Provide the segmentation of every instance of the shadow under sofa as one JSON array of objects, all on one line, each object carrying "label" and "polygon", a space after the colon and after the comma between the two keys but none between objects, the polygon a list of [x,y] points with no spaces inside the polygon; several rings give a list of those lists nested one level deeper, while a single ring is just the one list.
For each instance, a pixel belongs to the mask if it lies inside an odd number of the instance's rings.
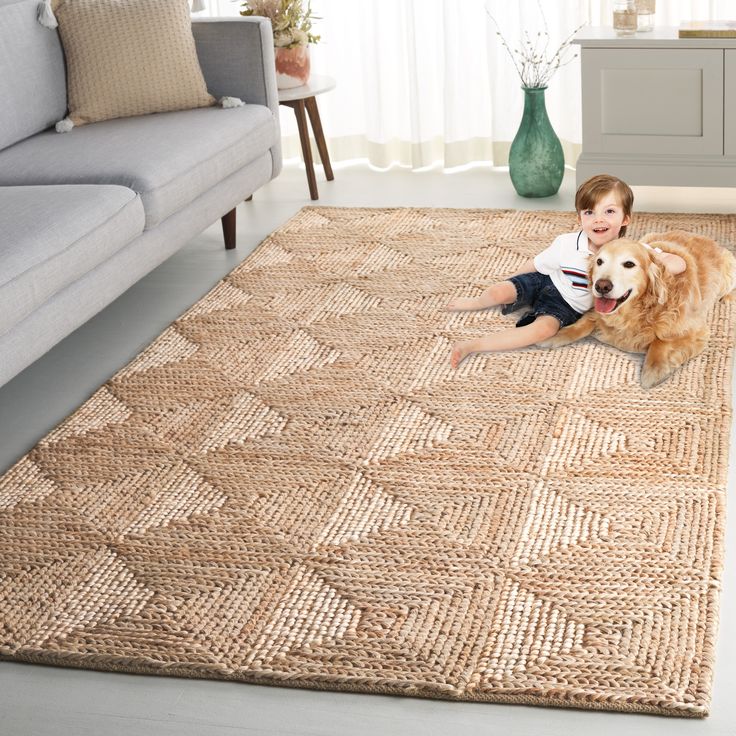
[{"label": "shadow under sofa", "polygon": [[8,381],[218,219],[222,218],[226,247],[234,247],[235,206],[281,172],[281,151],[271,25],[263,18],[201,19],[192,24],[200,65],[212,96],[238,96],[246,105],[228,109],[213,107],[110,120],[82,126],[60,135],[51,127],[66,114],[66,83],[62,50],[57,31],[45,28],[36,21],[37,0],[0,0],[0,96],[11,101],[0,119],[0,386]]}]

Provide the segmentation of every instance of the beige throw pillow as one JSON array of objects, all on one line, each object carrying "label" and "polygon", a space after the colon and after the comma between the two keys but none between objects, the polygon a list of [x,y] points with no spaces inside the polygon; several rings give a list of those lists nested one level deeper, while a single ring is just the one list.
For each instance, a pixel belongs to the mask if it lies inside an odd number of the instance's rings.
[{"label": "beige throw pillow", "polygon": [[188,0],[56,0],[52,4],[66,58],[69,120],[75,125],[121,117],[210,106],[216,102],[207,91],[197,56],[191,26]]}]

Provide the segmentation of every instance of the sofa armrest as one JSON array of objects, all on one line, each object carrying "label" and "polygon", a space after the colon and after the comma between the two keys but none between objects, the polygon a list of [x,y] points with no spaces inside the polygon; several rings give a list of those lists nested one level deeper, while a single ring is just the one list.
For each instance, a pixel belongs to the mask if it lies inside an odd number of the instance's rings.
[{"label": "sofa armrest", "polygon": [[230,18],[210,18],[192,19],[192,28],[199,60],[208,90],[215,97],[230,96],[237,97],[248,103],[268,106],[278,121],[278,94],[276,82],[272,28],[269,20],[262,17],[234,17]]}]

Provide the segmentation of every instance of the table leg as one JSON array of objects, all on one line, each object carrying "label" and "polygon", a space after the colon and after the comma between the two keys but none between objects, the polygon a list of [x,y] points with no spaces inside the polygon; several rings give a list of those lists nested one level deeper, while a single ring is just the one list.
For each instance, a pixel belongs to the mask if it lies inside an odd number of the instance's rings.
[{"label": "table leg", "polygon": [[309,187],[310,195],[312,200],[316,200],[319,198],[314,169],[306,117],[304,100],[296,100],[293,104],[296,116]]},{"label": "table leg", "polygon": [[306,108],[310,119],[321,161],[325,171],[326,179],[330,181],[334,180],[334,175],[332,169],[328,151],[325,140],[315,96],[305,99]]}]

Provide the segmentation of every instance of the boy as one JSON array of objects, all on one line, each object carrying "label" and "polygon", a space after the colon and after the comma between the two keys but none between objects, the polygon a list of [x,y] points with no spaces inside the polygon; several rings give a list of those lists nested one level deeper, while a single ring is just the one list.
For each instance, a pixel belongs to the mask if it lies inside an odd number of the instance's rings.
[{"label": "boy", "polygon": [[[625,235],[631,216],[634,196],[628,185],[613,175],[597,175],[586,181],[578,188],[575,199],[579,231],[558,236],[549,247],[527,262],[507,280],[492,285],[477,298],[455,298],[446,306],[449,311],[479,310],[498,305],[506,305],[502,311],[505,315],[527,304],[532,309],[517,322],[517,327],[500,331],[489,336],[455,343],[451,355],[451,364],[454,369],[471,353],[508,350],[540,343],[554,336],[561,328],[572,324],[592,307],[592,296],[588,281],[588,260],[605,244]],[[678,255],[657,252],[654,257],[671,272],[678,273],[685,269],[685,262]]]}]

